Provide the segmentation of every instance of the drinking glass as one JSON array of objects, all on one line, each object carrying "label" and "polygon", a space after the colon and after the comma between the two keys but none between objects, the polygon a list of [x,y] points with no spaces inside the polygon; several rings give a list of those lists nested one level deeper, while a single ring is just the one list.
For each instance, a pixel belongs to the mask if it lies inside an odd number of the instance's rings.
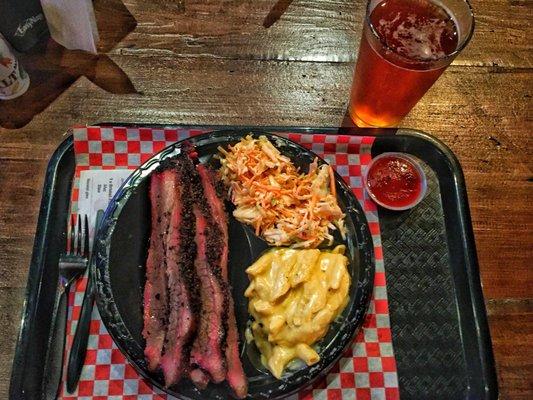
[{"label": "drinking glass", "polygon": [[467,0],[370,0],[367,5],[363,31],[350,97],[349,114],[357,126],[383,127],[396,126],[408,113],[468,43],[474,31],[474,19],[471,7]]}]

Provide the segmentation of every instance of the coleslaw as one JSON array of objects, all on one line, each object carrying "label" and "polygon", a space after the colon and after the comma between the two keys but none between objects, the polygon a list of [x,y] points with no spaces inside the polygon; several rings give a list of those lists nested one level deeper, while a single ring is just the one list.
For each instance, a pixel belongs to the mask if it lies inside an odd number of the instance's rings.
[{"label": "coleslaw", "polygon": [[249,135],[236,144],[226,149],[219,147],[221,167],[220,171],[222,180],[229,189],[229,196],[236,208],[233,213],[236,219],[253,227],[256,234],[261,236],[270,244],[277,246],[289,245],[294,248],[314,248],[326,240],[329,246],[333,241],[333,236],[330,231],[338,229],[344,239],[345,234],[344,215],[337,202],[334,176],[332,167],[326,164],[318,166],[317,158],[310,164],[308,173],[302,173],[294,166],[289,158],[285,156],[263,135],[257,139]]}]

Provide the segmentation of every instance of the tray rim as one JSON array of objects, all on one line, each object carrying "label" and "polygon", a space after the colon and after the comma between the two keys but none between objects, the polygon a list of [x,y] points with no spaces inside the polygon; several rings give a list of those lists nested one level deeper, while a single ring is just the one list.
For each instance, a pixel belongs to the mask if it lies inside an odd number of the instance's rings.
[{"label": "tray rim", "polygon": [[20,370],[23,366],[27,349],[29,339],[29,335],[26,334],[30,327],[34,319],[37,306],[36,301],[30,301],[30,297],[36,300],[39,293],[39,287],[44,269],[44,263],[46,248],[45,243],[47,238],[46,234],[48,230],[52,211],[51,206],[56,179],[57,170],[60,162],[66,153],[73,145],[73,138],[70,128],[65,134],[69,134],[59,145],[52,155],[47,166],[43,187],[32,254],[28,271],[28,278],[24,296],[23,307],[21,313],[21,319],[12,366],[9,393],[10,399],[15,399],[24,398],[23,385],[24,372]]},{"label": "tray rim", "polygon": [[[473,229],[471,220],[464,175],[458,159],[448,146],[438,139],[423,131],[407,128],[381,129],[359,128],[287,126],[216,125],[165,123],[161,124],[151,123],[101,122],[93,124],[73,126],[76,127],[85,126],[172,129],[208,129],[212,130],[235,129],[256,129],[275,132],[314,133],[340,135],[368,136],[376,138],[384,137],[409,136],[428,143],[439,150],[447,160],[454,179],[459,217],[463,223],[461,232],[463,248],[465,252],[465,266],[467,277],[467,296],[471,304],[471,310],[476,320],[476,330],[473,334],[477,342],[480,358],[481,375],[483,376],[485,399],[498,399],[498,386],[490,333],[482,290]],[[54,186],[59,165],[64,156],[73,146],[72,127],[66,130],[67,137],[60,143],[52,155],[46,169],[34,243],[28,274],[28,278],[21,315],[21,319],[12,366],[9,393],[11,399],[25,399],[23,390],[24,364],[29,337],[27,333],[34,317],[40,282],[42,278],[47,229],[50,218]]]}]

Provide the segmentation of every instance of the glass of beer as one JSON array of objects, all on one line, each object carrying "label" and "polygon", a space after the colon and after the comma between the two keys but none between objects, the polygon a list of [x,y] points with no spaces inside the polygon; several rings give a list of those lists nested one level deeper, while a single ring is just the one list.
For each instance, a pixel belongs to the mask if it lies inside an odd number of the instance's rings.
[{"label": "glass of beer", "polygon": [[376,127],[395,127],[408,113],[467,44],[472,36],[474,28],[474,20],[471,7],[467,0],[370,0],[368,3],[363,31],[350,99],[349,112],[354,123],[359,126]]}]

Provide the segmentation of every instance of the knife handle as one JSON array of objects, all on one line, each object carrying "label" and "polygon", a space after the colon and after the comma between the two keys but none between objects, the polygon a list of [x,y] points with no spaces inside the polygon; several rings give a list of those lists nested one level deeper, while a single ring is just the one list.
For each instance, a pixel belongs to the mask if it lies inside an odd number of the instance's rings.
[{"label": "knife handle", "polygon": [[61,381],[63,366],[63,357],[65,345],[67,316],[68,310],[68,304],[67,299],[68,289],[60,285],[60,287],[56,295],[54,307],[55,313],[53,320],[52,334],[46,358],[43,380],[43,394],[45,400],[53,400],[57,398],[59,386]]},{"label": "knife handle", "polygon": [[94,287],[93,280],[90,273],[82,304],[80,315],[73,340],[68,360],[67,373],[67,390],[69,393],[73,393],[77,386],[85,360],[90,329],[91,316],[94,302]]}]

